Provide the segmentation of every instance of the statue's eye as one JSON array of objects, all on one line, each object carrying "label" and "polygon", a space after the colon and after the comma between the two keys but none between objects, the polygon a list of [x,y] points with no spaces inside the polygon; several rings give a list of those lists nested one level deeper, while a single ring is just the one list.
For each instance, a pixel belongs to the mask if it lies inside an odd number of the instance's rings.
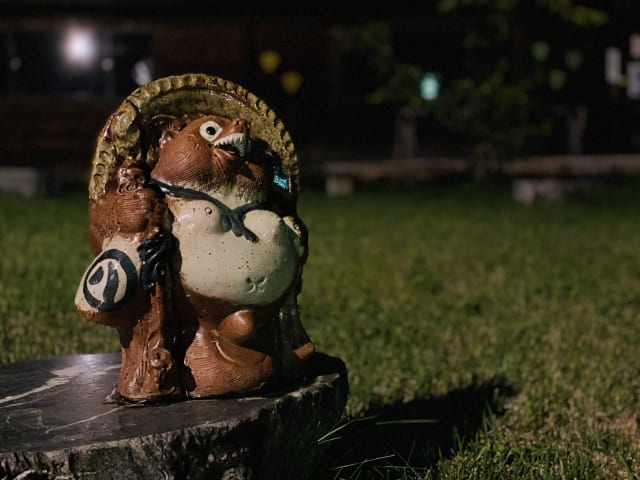
[{"label": "statue's eye", "polygon": [[210,120],[203,123],[199,128],[199,132],[202,137],[208,141],[213,141],[222,129],[220,125],[212,120]]}]

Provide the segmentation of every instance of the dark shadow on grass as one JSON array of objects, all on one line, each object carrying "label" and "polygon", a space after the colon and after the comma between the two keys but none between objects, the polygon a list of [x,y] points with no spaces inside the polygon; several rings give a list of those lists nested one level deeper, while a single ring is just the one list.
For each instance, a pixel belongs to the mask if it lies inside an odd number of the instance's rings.
[{"label": "dark shadow on grass", "polygon": [[331,435],[321,440],[326,446],[322,468],[313,478],[369,479],[400,478],[400,472],[405,471],[411,479],[411,473],[424,472],[442,459],[450,457],[464,447],[464,442],[472,439],[488,419],[503,414],[505,400],[516,393],[515,389],[502,379],[496,379],[485,383],[473,384],[464,388],[453,390],[442,396],[403,403],[373,406],[361,418],[353,419],[337,428]]}]

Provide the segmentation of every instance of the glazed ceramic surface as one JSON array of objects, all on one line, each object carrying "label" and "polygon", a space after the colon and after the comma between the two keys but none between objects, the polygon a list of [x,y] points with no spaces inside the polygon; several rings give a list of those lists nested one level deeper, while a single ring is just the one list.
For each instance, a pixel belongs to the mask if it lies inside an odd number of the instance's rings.
[{"label": "glazed ceramic surface", "polygon": [[243,224],[258,237],[257,242],[251,242],[242,237],[238,237],[232,232],[228,221],[214,206],[203,200],[170,199],[167,204],[174,217],[172,232],[179,242],[181,251],[194,252],[190,255],[183,255],[180,267],[181,278],[185,287],[198,293],[241,305],[268,305],[280,298],[289,288],[297,275],[298,261],[301,255],[300,238],[284,221],[280,216],[270,210],[253,210],[247,213]]},{"label": "glazed ceramic surface", "polygon": [[279,385],[299,377],[314,348],[299,320],[296,300],[307,253],[306,229],[296,213],[297,187],[297,157],[285,127],[263,101],[233,83],[214,77],[191,74],[157,80],[134,92],[108,120],[98,140],[89,189],[89,238],[96,257],[82,278],[75,300],[78,311],[90,320],[117,328],[122,343],[122,365],[116,393],[124,400],[137,402],[193,397],[239,395]]}]

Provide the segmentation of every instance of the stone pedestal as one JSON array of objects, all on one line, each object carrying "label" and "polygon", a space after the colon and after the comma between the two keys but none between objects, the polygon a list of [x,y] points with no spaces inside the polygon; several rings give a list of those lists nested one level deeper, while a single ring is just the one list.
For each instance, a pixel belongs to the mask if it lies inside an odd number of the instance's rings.
[{"label": "stone pedestal", "polygon": [[91,479],[138,478],[241,479],[282,478],[304,478],[306,472],[312,471],[320,453],[317,439],[331,429],[339,419],[346,402],[347,392],[346,372],[341,361],[319,354],[312,360],[307,381],[277,392],[246,398],[193,400],[161,405],[127,406],[107,402],[106,398],[117,381],[120,364],[120,354],[96,354],[67,356],[19,363],[0,367],[0,478],[43,479],[70,478]]}]

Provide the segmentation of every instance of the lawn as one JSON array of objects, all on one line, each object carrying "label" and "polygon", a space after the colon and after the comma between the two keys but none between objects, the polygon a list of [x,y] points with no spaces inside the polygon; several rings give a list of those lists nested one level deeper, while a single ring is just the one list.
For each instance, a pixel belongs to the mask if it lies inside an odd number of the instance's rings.
[{"label": "lawn", "polygon": [[[346,419],[322,442],[328,449],[321,478],[636,478],[640,477],[640,434],[638,427],[640,389],[640,185],[632,182],[607,182],[585,194],[555,205],[540,204],[528,208],[512,201],[506,185],[469,183],[446,186],[425,186],[405,191],[363,192],[350,197],[330,198],[315,192],[303,192],[298,210],[310,229],[310,257],[306,267],[300,300],[303,322],[320,351],[342,358],[348,366],[351,391]],[[86,193],[70,192],[47,200],[0,196],[0,363],[66,353],[115,351],[119,348],[115,331],[84,321],[73,309],[73,297],[82,272],[92,258],[86,240]]]}]

